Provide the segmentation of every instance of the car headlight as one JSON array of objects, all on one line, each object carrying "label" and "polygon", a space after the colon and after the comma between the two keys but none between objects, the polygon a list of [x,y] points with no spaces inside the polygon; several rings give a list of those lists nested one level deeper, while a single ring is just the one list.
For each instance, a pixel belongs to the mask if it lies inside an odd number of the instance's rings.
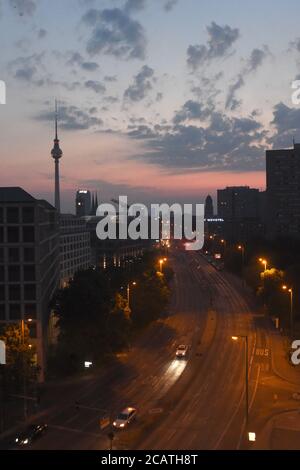
[{"label": "car headlight", "polygon": [[123,427],[122,428],[126,425],[123,423],[119,425],[121,426],[119,427]]},{"label": "car headlight", "polygon": [[29,441],[28,438],[23,441],[23,442],[25,445],[28,444]]},{"label": "car headlight", "polygon": [[17,438],[16,437],[15,442],[19,442],[19,439]]},{"label": "car headlight", "polygon": [[116,422],[115,420],[113,423],[113,424],[115,427],[117,423]]}]

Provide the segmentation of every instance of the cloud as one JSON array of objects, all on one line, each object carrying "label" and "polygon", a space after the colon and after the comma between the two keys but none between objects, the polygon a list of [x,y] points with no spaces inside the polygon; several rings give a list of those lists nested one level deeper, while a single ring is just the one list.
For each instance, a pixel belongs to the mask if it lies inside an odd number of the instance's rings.
[{"label": "cloud", "polygon": [[242,74],[239,74],[236,80],[233,84],[229,86],[229,88],[226,100],[225,107],[227,109],[229,109],[233,111],[239,108],[241,104],[241,100],[237,100],[236,97],[236,92],[241,88],[244,86],[245,82]]},{"label": "cloud", "polygon": [[91,89],[96,93],[104,93],[106,90],[105,86],[101,83],[102,82],[91,80],[89,80],[84,83],[85,87]]},{"label": "cloud", "polygon": [[226,57],[230,51],[231,47],[238,38],[240,34],[238,28],[231,28],[229,25],[221,26],[212,21],[211,25],[206,28],[209,38],[206,45],[190,45],[187,50],[187,63],[190,68],[195,71],[202,65],[209,62],[214,59]]},{"label": "cloud", "polygon": [[[66,130],[82,130],[101,126],[103,124],[102,120],[91,115],[95,113],[90,111],[92,110],[85,111],[75,106],[63,104],[59,106],[59,110],[58,114],[59,122],[59,128]],[[43,111],[35,116],[35,119],[43,121],[48,121],[53,122],[55,118],[55,111]]]},{"label": "cloud", "polygon": [[44,56],[44,52],[39,54],[33,54],[29,56],[20,57],[8,63],[8,69],[13,76],[18,80],[35,84],[39,85],[40,81],[40,77],[38,75],[39,69],[43,68],[42,61]]},{"label": "cloud", "polygon": [[178,2],[178,0],[167,0],[164,4],[164,10],[167,12],[171,11]]},{"label": "cloud", "polygon": [[35,11],[37,6],[37,2],[32,0],[9,0],[10,5],[19,16],[31,16],[33,15]]},{"label": "cloud", "polygon": [[127,0],[124,7],[124,10],[128,12],[140,11],[144,9],[146,5],[147,1],[148,0]]},{"label": "cloud", "polygon": [[91,9],[84,15],[82,19],[85,24],[92,29],[90,38],[87,43],[87,52],[92,56],[102,53],[125,59],[145,59],[146,41],[144,30],[140,23],[129,16],[127,12],[118,8],[101,10]]},{"label": "cloud", "polygon": [[86,61],[80,53],[76,51],[77,52],[70,52],[66,55],[68,56],[67,65],[70,66],[78,65],[79,66],[84,70],[93,72],[99,68],[99,65],[95,62]]},{"label": "cloud", "polygon": [[99,67],[99,65],[95,62],[83,62],[81,65],[82,69],[89,71],[96,71]]},{"label": "cloud", "polygon": [[297,50],[295,51],[300,52],[300,39],[299,37],[297,38],[293,41],[290,42],[290,46],[291,48]]},{"label": "cloud", "polygon": [[204,120],[209,116],[211,112],[208,108],[204,108],[202,104],[198,102],[192,100],[188,100],[182,107],[181,110],[176,112],[173,121],[176,124],[191,120]]},{"label": "cloud", "polygon": [[47,31],[45,29],[41,28],[42,29],[39,29],[38,33],[38,37],[39,39],[43,39],[47,34]]},{"label": "cloud", "polygon": [[148,66],[144,65],[138,74],[134,78],[133,83],[125,90],[124,95],[124,99],[129,101],[136,102],[143,100],[147,96],[148,92],[152,90],[153,86],[154,79],[154,70]]},{"label": "cloud", "polygon": [[104,81],[109,82],[115,82],[117,81],[117,77],[115,75],[113,76],[108,76],[108,75],[104,77]]},{"label": "cloud", "polygon": [[274,147],[286,147],[291,145],[293,137],[294,137],[300,140],[300,133],[299,129],[300,117],[300,108],[290,108],[281,102],[274,106],[273,111],[273,119],[271,123],[275,128],[275,133],[269,140],[270,143],[274,144]]},{"label": "cloud", "polygon": [[[131,13],[132,12],[141,11],[146,8],[147,2],[149,0],[127,0],[124,6],[124,10],[127,12]],[[178,0],[163,0],[163,9],[167,12],[171,11],[178,2]]]},{"label": "cloud", "polygon": [[209,171],[250,171],[264,169],[264,153],[266,133],[259,122],[251,118],[230,118],[220,112],[212,112],[206,126],[184,125],[175,122],[172,126],[160,126],[138,125],[129,129],[129,134],[132,138],[144,140],[146,148],[144,154],[140,157],[149,163],[155,164],[173,171],[187,172],[196,170]]},{"label": "cloud", "polygon": [[248,60],[247,60],[246,64],[242,70],[238,75],[235,81],[229,87],[225,105],[226,109],[234,110],[238,109],[241,104],[241,100],[236,99],[236,95],[237,91],[245,85],[245,78],[250,74],[258,69],[263,63],[266,58],[271,55],[268,47],[265,44],[261,49],[257,48],[253,49]]}]

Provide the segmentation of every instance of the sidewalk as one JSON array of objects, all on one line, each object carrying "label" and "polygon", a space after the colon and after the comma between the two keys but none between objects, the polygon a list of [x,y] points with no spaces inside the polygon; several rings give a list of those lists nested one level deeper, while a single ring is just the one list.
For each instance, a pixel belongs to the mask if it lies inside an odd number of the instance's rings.
[{"label": "sidewalk", "polygon": [[[255,450],[300,450],[300,401],[295,401],[295,406],[294,410],[285,411],[278,413],[270,418],[257,435],[257,442],[251,447]],[[300,393],[300,365],[296,366],[292,365],[288,359],[288,354],[290,341],[288,337],[284,336],[271,324],[268,327],[268,335],[270,343],[272,367],[273,373],[282,379],[296,386],[297,393]]]},{"label": "sidewalk", "polygon": [[269,336],[271,349],[272,353],[271,355],[272,361],[272,368],[275,374],[284,380],[296,385],[299,386],[299,394],[300,392],[300,365],[296,366],[290,363],[288,357],[289,351],[289,347],[292,342],[289,338],[280,334],[278,330],[269,326]]},{"label": "sidewalk", "polygon": [[300,411],[298,410],[283,412],[269,419],[267,423],[262,430],[263,431],[257,433],[257,442],[252,447],[253,450],[300,450]]}]

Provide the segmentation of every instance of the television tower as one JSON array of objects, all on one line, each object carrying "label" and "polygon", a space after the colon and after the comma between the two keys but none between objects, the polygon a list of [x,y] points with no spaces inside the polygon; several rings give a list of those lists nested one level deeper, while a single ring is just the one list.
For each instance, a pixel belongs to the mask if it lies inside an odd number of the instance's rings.
[{"label": "television tower", "polygon": [[57,106],[57,101],[55,101],[55,131],[54,146],[52,150],[51,151],[51,155],[54,160],[55,164],[55,207],[58,213],[60,213],[60,189],[59,168],[59,161],[63,154],[62,150],[60,149],[58,135],[57,123],[58,119]]}]

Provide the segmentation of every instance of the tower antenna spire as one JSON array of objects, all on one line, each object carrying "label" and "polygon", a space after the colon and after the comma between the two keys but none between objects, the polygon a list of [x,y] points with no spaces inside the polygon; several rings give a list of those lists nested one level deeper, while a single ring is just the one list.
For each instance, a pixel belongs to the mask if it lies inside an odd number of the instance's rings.
[{"label": "tower antenna spire", "polygon": [[55,207],[58,213],[60,213],[60,188],[59,165],[59,161],[63,154],[59,144],[58,133],[58,119],[57,104],[57,100],[55,100],[55,132],[54,145],[51,151],[51,155],[54,160],[55,166]]},{"label": "tower antenna spire", "polygon": [[58,118],[57,103],[57,99],[55,99],[55,140],[58,140],[58,129],[57,124]]}]

